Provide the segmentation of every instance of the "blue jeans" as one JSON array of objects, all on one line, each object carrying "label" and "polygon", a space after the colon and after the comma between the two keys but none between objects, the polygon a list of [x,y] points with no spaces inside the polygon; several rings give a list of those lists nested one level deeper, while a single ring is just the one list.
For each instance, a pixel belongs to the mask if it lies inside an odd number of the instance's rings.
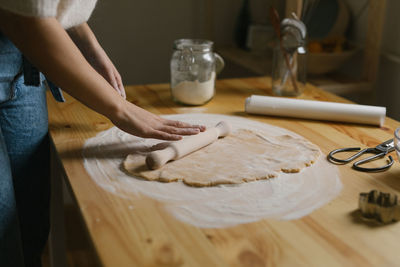
[{"label": "blue jeans", "polygon": [[44,77],[40,73],[41,81],[38,86],[28,86],[24,84],[24,76],[22,72],[22,55],[0,32],[0,266],[41,266],[40,256],[47,240],[49,229],[49,199],[50,193],[49,176],[49,145],[47,107],[45,91],[45,87],[43,83]]}]

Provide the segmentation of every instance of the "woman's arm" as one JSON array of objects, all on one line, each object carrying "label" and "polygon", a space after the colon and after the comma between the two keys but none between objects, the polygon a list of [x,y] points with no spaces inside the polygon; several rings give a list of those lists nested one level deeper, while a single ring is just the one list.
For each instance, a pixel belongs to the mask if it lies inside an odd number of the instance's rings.
[{"label": "woman's arm", "polygon": [[136,136],[172,140],[180,140],[182,135],[196,134],[205,127],[193,126],[181,122],[166,120],[134,105],[122,98],[98,72],[94,70],[56,19],[52,17],[46,18],[26,17],[0,10],[0,30],[23,52],[26,57],[57,85],[90,108],[106,116],[119,128]]},{"label": "woman's arm", "polygon": [[125,92],[121,77],[119,73],[101,46],[98,42],[94,34],[87,23],[83,23],[67,30],[67,32],[75,44],[80,50],[83,55],[93,68],[108,81],[113,88],[117,90],[122,97],[126,98]]}]

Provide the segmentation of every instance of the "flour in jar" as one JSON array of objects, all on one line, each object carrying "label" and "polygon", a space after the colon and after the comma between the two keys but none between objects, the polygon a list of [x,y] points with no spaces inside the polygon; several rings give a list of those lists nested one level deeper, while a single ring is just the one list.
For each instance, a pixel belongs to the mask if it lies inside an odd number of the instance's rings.
[{"label": "flour in jar", "polygon": [[174,87],[172,89],[172,94],[175,99],[180,102],[185,104],[194,105],[200,105],[204,104],[212,98],[214,94],[215,76],[215,72],[212,72],[210,80],[203,82],[199,82],[198,80],[194,81],[184,81],[179,83]]}]

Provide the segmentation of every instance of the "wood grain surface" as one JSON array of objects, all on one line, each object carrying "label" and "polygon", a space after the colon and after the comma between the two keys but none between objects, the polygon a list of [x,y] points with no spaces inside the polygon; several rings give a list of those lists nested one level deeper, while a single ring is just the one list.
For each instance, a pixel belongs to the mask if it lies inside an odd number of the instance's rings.
[{"label": "wood grain surface", "polygon": [[[351,169],[349,165],[339,166],[343,188],[338,198],[302,219],[289,221],[262,220],[257,222],[219,229],[202,229],[177,221],[163,209],[163,204],[146,197],[133,196],[129,199],[124,199],[103,190],[89,177],[83,166],[81,151],[84,140],[112,126],[109,120],[87,108],[69,96],[66,103],[57,103],[48,96],[50,132],[65,172],[66,182],[75,199],[102,266],[310,266],[397,266],[400,262],[400,254],[397,250],[400,234],[400,222],[383,226],[362,220],[357,210],[359,193],[377,189],[385,192],[398,193],[400,189],[400,169],[397,161],[389,171],[378,173],[362,173]],[[352,146],[374,146],[392,137],[395,128],[400,126],[399,122],[387,118],[384,127],[285,118],[248,115],[244,113],[244,99],[252,94],[271,95],[270,78],[255,78],[220,80],[216,86],[216,95],[213,100],[204,106],[196,107],[179,106],[171,100],[168,84],[127,86],[127,100],[156,114],[199,113],[213,113],[239,116],[285,128],[301,135],[318,145],[325,154],[336,148]],[[300,98],[344,102],[344,99],[308,85]],[[382,164],[382,162],[371,163],[371,166]],[[397,159],[393,151],[392,156]]]}]

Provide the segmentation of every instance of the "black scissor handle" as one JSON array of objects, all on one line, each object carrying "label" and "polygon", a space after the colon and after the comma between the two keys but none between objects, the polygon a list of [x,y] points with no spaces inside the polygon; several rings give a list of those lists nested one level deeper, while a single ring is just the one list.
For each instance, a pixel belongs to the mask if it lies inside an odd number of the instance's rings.
[{"label": "black scissor handle", "polygon": [[393,165],[394,161],[391,155],[388,156],[389,160],[388,164],[385,165],[381,167],[371,168],[360,167],[359,165],[361,165],[377,158],[381,158],[385,156],[388,153],[381,153],[379,154],[374,156],[358,161],[354,163],[352,167],[357,170],[359,171],[370,172],[376,172],[383,171],[390,168]]},{"label": "black scissor handle", "polygon": [[344,164],[349,162],[357,158],[363,154],[368,152],[371,150],[368,148],[364,149],[358,152],[346,159],[339,159],[334,157],[333,155],[341,152],[356,151],[360,150],[360,148],[359,147],[356,147],[352,148],[342,148],[336,149],[332,151],[328,154],[328,158],[329,160],[334,162],[335,163],[342,163]]},{"label": "black scissor handle", "polygon": [[[364,167],[360,167],[360,164],[361,165],[376,159],[381,158],[388,154],[388,151],[385,151],[355,162],[354,163],[352,167],[357,170],[359,171],[370,172],[376,172],[385,170],[389,168],[393,165],[394,161],[392,157],[389,155],[389,163],[381,167],[369,168]],[[359,148],[341,148],[332,151],[328,154],[328,158],[331,162],[344,164],[349,162],[357,158],[363,154],[366,153],[376,153],[377,151],[376,149],[372,148],[366,148],[358,152],[346,159],[339,159],[334,157],[333,155],[340,152],[357,151],[361,149]]]}]

